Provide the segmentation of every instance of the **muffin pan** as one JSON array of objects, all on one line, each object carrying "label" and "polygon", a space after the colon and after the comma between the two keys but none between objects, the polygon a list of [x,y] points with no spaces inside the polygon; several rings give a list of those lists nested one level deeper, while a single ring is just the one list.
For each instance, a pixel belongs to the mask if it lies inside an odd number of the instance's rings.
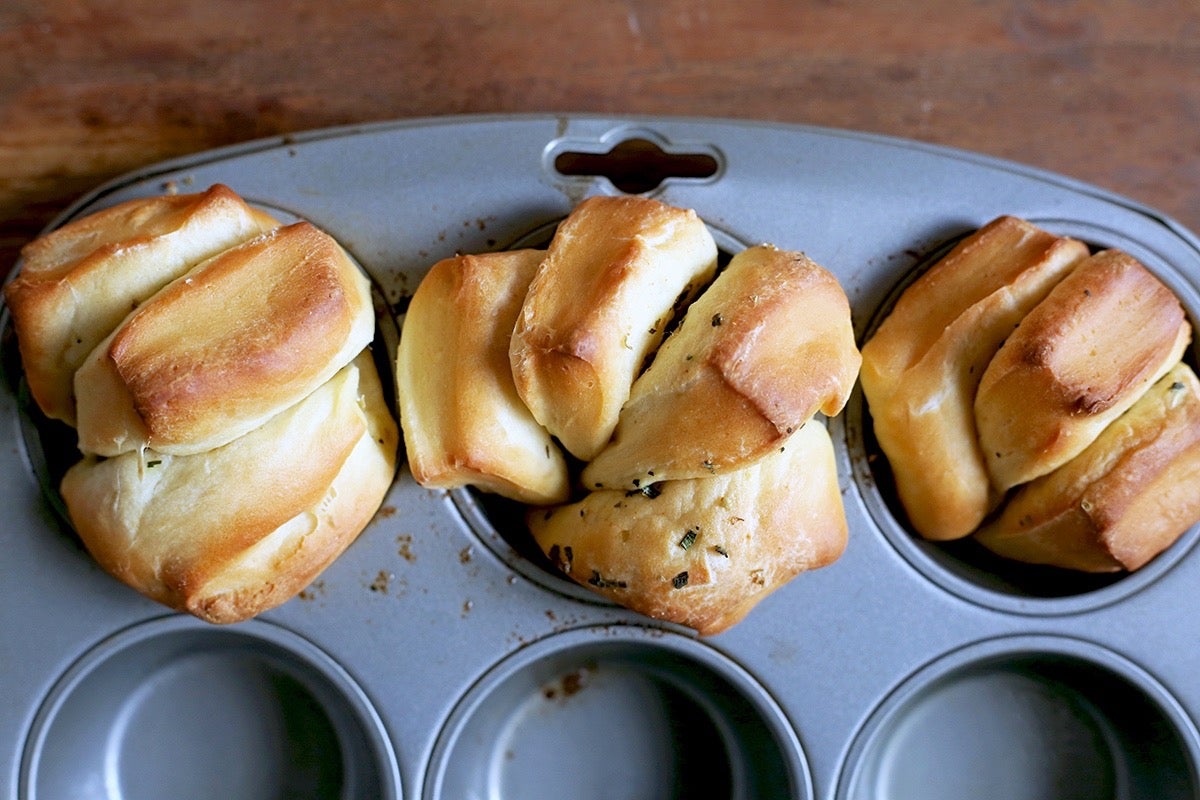
[{"label": "muffin pan", "polygon": [[[296,598],[250,622],[218,627],[167,612],[101,572],[71,533],[53,488],[73,445],[69,434],[37,417],[22,382],[14,338],[5,311],[0,414],[8,432],[0,457],[0,549],[0,788],[13,798],[389,798],[698,797],[887,800],[895,798],[1188,798],[1200,795],[1200,620],[1185,600],[1200,577],[1195,528],[1136,574],[1097,578],[1001,562],[967,543],[934,544],[914,538],[897,508],[860,392],[831,425],[851,540],[840,561],[787,583],[728,632],[709,638],[617,608],[552,572],[525,538],[512,506],[469,490],[435,491],[416,486],[403,464],[377,517],[347,552]],[[219,181],[284,219],[309,219],[339,240],[374,280],[384,366],[393,356],[406,301],[430,265],[447,255],[542,243],[572,207],[590,194],[640,191],[700,213],[727,254],[763,241],[804,252],[838,277],[850,299],[861,343],[903,284],[954,240],[1000,214],[1019,215],[1051,231],[1131,252],[1177,293],[1193,322],[1200,316],[1200,240],[1161,214],[1094,187],[1008,162],[913,142],[824,129],[719,120],[548,116],[436,118],[322,131],[228,148],[158,165],[116,180],[80,200],[54,224],[132,197],[204,188]]]}]

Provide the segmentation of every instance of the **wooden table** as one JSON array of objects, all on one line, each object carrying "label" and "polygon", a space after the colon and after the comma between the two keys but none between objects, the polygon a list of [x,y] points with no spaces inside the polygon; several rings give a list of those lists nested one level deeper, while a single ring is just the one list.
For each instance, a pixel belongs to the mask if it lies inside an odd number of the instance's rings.
[{"label": "wooden table", "polygon": [[73,198],[115,174],[171,156],[265,136],[339,124],[445,114],[542,111],[702,115],[814,124],[897,135],[983,152],[1054,170],[1128,195],[1200,231],[1200,2],[1193,0],[1030,1],[768,0],[591,0],[587,2],[320,0],[110,0],[4,0],[0,5],[0,275],[9,269],[22,246]]}]

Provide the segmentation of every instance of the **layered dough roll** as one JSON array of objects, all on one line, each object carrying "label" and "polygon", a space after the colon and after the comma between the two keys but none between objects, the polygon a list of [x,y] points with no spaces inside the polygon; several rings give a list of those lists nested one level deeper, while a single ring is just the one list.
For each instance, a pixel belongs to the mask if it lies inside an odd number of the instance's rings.
[{"label": "layered dough roll", "polygon": [[776,448],[818,411],[833,416],[842,410],[856,381],[861,360],[853,334],[848,300],[836,278],[802,254],[765,245],[740,251],[705,292],[690,307],[680,327],[663,344],[648,369],[634,383],[628,402],[621,411],[612,442],[585,468],[581,480],[586,488],[633,488],[658,481],[700,477],[732,470]]},{"label": "layered dough roll", "polygon": [[898,494],[913,527],[924,537],[936,540],[958,539],[972,533],[998,499],[977,439],[974,402],[979,381],[993,356],[1024,316],[1049,293],[1052,287],[1089,254],[1084,243],[1047,233],[1024,221],[1008,216],[996,219],[963,240],[903,293],[886,319],[862,348],[862,387],[872,415],[876,437],[894,473]]},{"label": "layered dough roll", "polygon": [[253,209],[226,186],[216,185],[201,193],[134,199],[71,222],[27,244],[21,251],[20,272],[5,290],[31,395],[46,416],[74,425],[76,419],[73,376],[86,357],[130,313],[168,283],[209,257],[279,226],[269,215]]},{"label": "layered dough roll", "polygon": [[75,375],[80,450],[109,457],[144,448],[179,455],[203,452],[228,443],[303,398],[355,357],[374,337],[375,319],[369,284],[365,276],[331,237],[304,221],[277,229],[216,255],[163,288],[135,311],[91,353]]},{"label": "layered dough roll", "polygon": [[306,585],[355,539],[379,506],[393,478],[398,436],[369,353],[365,352],[319,388],[260,427],[209,452],[180,456],[151,451],[131,452],[109,459],[86,458],[68,471],[60,487],[71,518],[83,542],[103,568],[149,598],[212,622],[225,623],[246,619],[287,600]]},{"label": "layered dough roll", "polygon": [[448,258],[435,264],[421,282],[408,308],[397,353],[397,383],[400,414],[409,464],[416,482],[428,487],[449,488],[471,485],[521,502],[542,505],[566,501],[568,492],[567,464],[559,448],[518,397],[509,362],[509,339],[527,289],[545,253],[535,249]]},{"label": "layered dough roll", "polygon": [[715,274],[717,250],[711,235],[694,211],[675,208],[645,197],[593,197],[580,203],[560,225],[533,280],[512,332],[510,360],[517,392],[535,418],[577,458],[590,461],[608,442],[634,379],[661,340],[675,310],[690,300]]},{"label": "layered dough roll", "polygon": [[1022,319],[983,373],[975,400],[975,415],[979,440],[994,484],[1001,492],[1050,472],[1076,456],[1180,359],[1190,340],[1190,325],[1176,296],[1132,256],[1108,249],[1083,261]]},{"label": "layered dough roll", "polygon": [[763,598],[801,572],[829,564],[842,554],[848,534],[831,439],[817,413],[837,414],[846,404],[860,365],[846,295],[833,275],[802,255],[765,245],[740,252],[716,279],[716,244],[696,213],[639,197],[601,197],[583,201],[558,227],[546,250],[454,256],[434,265],[418,287],[407,310],[397,357],[397,384],[402,426],[413,476],[420,485],[443,488],[469,485],[525,503],[529,530],[542,551],[571,578],[633,611],[715,634],[738,622]]},{"label": "layered dough roll", "polygon": [[1022,561],[1093,572],[1131,571],[1147,563],[1200,518],[1200,383],[1191,369],[1180,362],[1170,370],[1126,412],[1106,427],[1081,453],[1052,472],[1019,488],[999,517],[975,535],[980,544],[1003,556]]},{"label": "layered dough roll", "polygon": [[568,577],[634,611],[694,628],[702,635],[717,634],[739,621],[767,595],[801,572],[825,566],[840,557],[847,542],[847,526],[838,483],[832,443],[826,428],[814,419],[789,438],[784,445],[749,465],[717,476],[661,482],[638,491],[604,490],[592,492],[576,503],[529,512],[528,524],[540,548]]}]

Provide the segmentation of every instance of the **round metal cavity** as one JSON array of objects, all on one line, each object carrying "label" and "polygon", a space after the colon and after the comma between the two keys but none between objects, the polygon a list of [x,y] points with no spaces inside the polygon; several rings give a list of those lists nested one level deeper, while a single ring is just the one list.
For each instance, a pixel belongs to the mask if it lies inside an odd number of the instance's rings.
[{"label": "round metal cavity", "polygon": [[1043,636],[1020,636],[975,644],[948,655],[910,678],[880,705],[857,736],[849,752],[837,792],[838,800],[885,800],[984,797],[994,800],[1102,800],[1143,797],[1173,800],[1196,797],[1200,791],[1197,731],[1171,695],[1140,667],[1103,648],[1080,640]]},{"label": "round metal cavity", "polygon": [[[1092,574],[1059,568],[1022,563],[995,555],[968,537],[956,541],[931,542],[918,535],[910,526],[896,492],[890,467],[873,434],[870,410],[859,387],[844,412],[847,446],[854,480],[867,509],[883,536],[912,567],[942,589],[982,606],[1011,613],[1051,616],[1086,612],[1124,599],[1160,579],[1193,548],[1200,535],[1200,525],[1194,526],[1165,551],[1135,572]],[[1178,267],[1169,263],[1152,248],[1117,232],[1088,223],[1064,219],[1030,219],[1041,228],[1087,242],[1093,249],[1118,248],[1134,256],[1176,293],[1195,326],[1200,317],[1200,287]],[[957,239],[931,249],[897,285],[881,305],[865,332],[868,339],[906,287],[953,247]],[[1197,362],[1194,345],[1184,357],[1194,366]]]},{"label": "round metal cavity", "polygon": [[183,616],[158,619],[122,631],[91,649],[58,680],[35,718],[23,753],[20,796],[29,800],[93,796],[110,800],[195,799],[259,800],[263,798],[399,798],[401,791],[399,773],[389,737],[367,698],[337,663],[307,641],[260,620],[220,629]]},{"label": "round metal cavity", "polygon": [[586,628],[557,634],[524,648],[495,666],[465,695],[450,716],[436,744],[423,793],[426,800],[572,797],[581,800],[619,797],[656,798],[812,798],[812,785],[807,762],[792,727],[772,698],[740,667],[710,648],[682,635],[631,628]]}]

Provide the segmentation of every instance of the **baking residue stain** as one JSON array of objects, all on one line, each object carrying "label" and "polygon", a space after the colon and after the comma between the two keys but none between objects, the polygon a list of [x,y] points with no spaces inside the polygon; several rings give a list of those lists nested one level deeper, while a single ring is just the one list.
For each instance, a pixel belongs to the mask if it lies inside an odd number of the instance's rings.
[{"label": "baking residue stain", "polygon": [[300,591],[297,596],[304,601],[310,601],[314,600],[319,596],[325,594],[325,585],[323,580],[316,580],[308,586]]},{"label": "baking residue stain", "polygon": [[390,582],[394,575],[384,570],[380,570],[369,585],[369,589],[373,592],[384,594],[388,592]]},{"label": "baking residue stain", "polygon": [[565,701],[577,694],[589,685],[591,677],[595,670],[595,665],[586,665],[561,676],[556,682],[544,685],[542,689],[542,695],[548,701],[554,701],[558,700]]},{"label": "baking residue stain", "polygon": [[398,548],[398,554],[403,558],[410,563],[415,562],[416,557],[411,548],[413,540],[412,536],[408,534],[401,534],[396,537]]}]

